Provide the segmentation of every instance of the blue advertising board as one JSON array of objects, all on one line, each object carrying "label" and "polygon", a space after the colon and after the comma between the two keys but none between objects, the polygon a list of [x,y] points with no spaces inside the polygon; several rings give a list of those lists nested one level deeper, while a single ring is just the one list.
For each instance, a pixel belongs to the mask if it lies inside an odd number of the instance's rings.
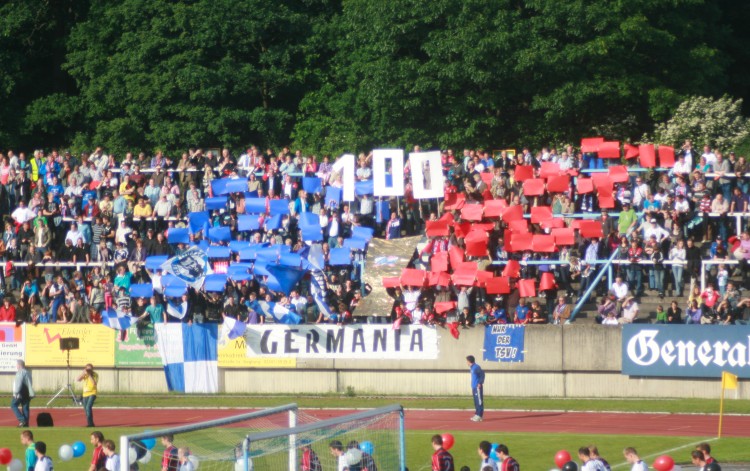
[{"label": "blue advertising board", "polygon": [[742,378],[750,378],[750,326],[672,325],[635,325],[624,325],[622,336],[622,374],[633,376],[696,377],[720,378],[722,371],[728,371]]},{"label": "blue advertising board", "polygon": [[501,324],[485,326],[484,351],[484,361],[507,362],[523,362],[525,352],[524,347],[525,325]]}]

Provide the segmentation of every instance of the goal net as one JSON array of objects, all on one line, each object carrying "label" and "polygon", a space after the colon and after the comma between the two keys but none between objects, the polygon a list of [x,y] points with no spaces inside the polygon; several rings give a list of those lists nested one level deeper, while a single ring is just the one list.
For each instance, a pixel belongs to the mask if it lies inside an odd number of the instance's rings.
[{"label": "goal net", "polygon": [[[180,470],[180,459],[190,460],[194,470],[243,470],[243,443],[248,434],[259,433],[308,425],[317,421],[315,417],[298,410],[296,403],[203,422],[170,428],[145,432],[121,437],[116,451],[120,458],[120,471],[140,470],[145,471],[162,470],[162,460],[167,457],[169,470]],[[161,439],[169,436],[174,448],[169,448],[169,443]],[[189,411],[174,410],[175,414],[189,414]]]},{"label": "goal net", "polygon": [[264,470],[317,471],[337,470],[360,471],[403,471],[405,467],[405,453],[403,408],[397,405],[351,414],[280,430],[271,430],[249,434],[243,443],[242,456],[237,462],[237,470],[258,471]]}]

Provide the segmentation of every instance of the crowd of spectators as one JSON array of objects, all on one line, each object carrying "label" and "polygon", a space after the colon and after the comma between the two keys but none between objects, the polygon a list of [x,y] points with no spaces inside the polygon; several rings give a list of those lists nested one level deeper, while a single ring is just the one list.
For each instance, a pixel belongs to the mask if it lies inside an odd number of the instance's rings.
[{"label": "crowd of spectators", "polygon": [[[602,159],[573,148],[499,153],[466,149],[461,156],[450,150],[443,151],[444,199],[413,199],[410,163],[405,162],[405,195],[399,198],[376,198],[367,190],[348,203],[326,198],[331,188],[342,188],[344,175],[334,171],[331,157],[320,158],[284,148],[277,152],[251,147],[236,157],[229,149],[209,151],[190,149],[177,158],[162,153],[113,155],[100,148],[76,157],[67,152],[0,153],[0,212],[5,224],[0,250],[4,263],[0,275],[4,298],[0,321],[33,322],[101,322],[101,312],[111,306],[136,318],[139,325],[162,322],[220,322],[224,315],[255,323],[266,321],[257,301],[272,301],[298,313],[305,322],[347,323],[358,320],[355,311],[366,291],[361,281],[361,264],[366,248],[354,248],[351,265],[325,265],[327,313],[313,299],[309,274],[290,293],[274,292],[259,277],[235,281],[230,277],[222,292],[190,288],[177,299],[167,299],[160,288],[160,271],[146,270],[147,257],[180,255],[190,244],[168,242],[170,230],[189,227],[189,213],[208,211],[210,227],[229,227],[232,240],[282,246],[299,253],[307,247],[298,221],[303,213],[317,214],[326,261],[332,249],[344,247],[357,227],[368,227],[385,240],[424,233],[427,244],[416,250],[411,266],[429,267],[437,253],[467,249],[461,207],[453,203],[460,194],[463,205],[481,205],[490,200],[503,200],[506,207],[519,206],[528,215],[533,207],[547,206],[570,227],[576,227],[577,213],[598,216],[604,237],[586,239],[578,230],[572,243],[556,245],[554,252],[510,251],[504,238],[509,224],[500,217],[484,217],[471,223],[486,225],[487,256],[462,255],[461,262],[474,262],[485,271],[509,276],[509,291],[500,295],[490,294],[481,281],[454,284],[455,265],[444,269],[450,280],[389,288],[394,300],[390,321],[443,325],[454,321],[465,327],[495,323],[562,323],[571,317],[572,304],[590,288],[602,298],[596,319],[604,324],[632,322],[638,318],[637,300],[648,290],[654,295],[678,297],[677,308],[657,313],[657,322],[743,323],[742,309],[750,304],[741,298],[740,289],[749,287],[750,234],[738,233],[730,213],[748,213],[749,163],[731,153],[727,158],[707,145],[701,153],[687,141],[671,169],[632,170],[625,181],[613,185],[614,207],[603,209],[598,193],[577,191],[574,177],[566,189],[527,197],[515,170],[530,167],[537,178],[546,162],[555,164],[560,171],[581,178],[588,169],[603,168]],[[248,188],[230,194],[221,208],[206,204],[213,195],[213,181],[226,178],[246,179]],[[266,198],[266,210],[255,229],[239,228],[247,198]],[[703,259],[738,260],[739,264],[712,265],[707,291],[693,295]],[[355,175],[357,182],[372,180],[372,155],[359,154]],[[605,277],[592,286],[601,261],[606,259],[617,250],[612,280]],[[286,200],[289,210],[275,225],[269,227],[271,200]],[[131,284],[153,283],[155,290],[150,299],[129,296]],[[450,220],[448,235],[432,235],[424,229],[433,221]],[[538,280],[540,292],[522,296],[522,280]],[[305,177],[318,177],[323,185],[314,192],[306,192],[302,182]],[[529,235],[550,233],[550,227],[531,221]],[[228,259],[211,259],[216,268],[241,260],[233,251]],[[206,233],[191,230],[191,243],[208,243]],[[180,319],[170,315],[170,302],[188,310]],[[506,272],[511,260],[522,262],[517,273]]]},{"label": "crowd of spectators", "polygon": [[[575,303],[590,289],[596,298],[596,322],[614,325],[647,320],[650,313],[639,312],[639,300],[647,293],[655,299],[673,298],[669,314],[659,305],[654,321],[662,323],[744,323],[744,309],[750,306],[750,299],[742,299],[741,290],[750,288],[750,224],[750,164],[732,151],[726,159],[719,150],[706,146],[698,152],[688,140],[676,154],[675,164],[668,168],[641,168],[636,160],[608,160],[567,146],[564,151],[546,147],[533,154],[528,148],[515,155],[503,151],[493,157],[486,151],[464,150],[462,157],[448,151],[444,153],[445,199],[429,216],[428,223],[444,220],[450,222],[448,235],[426,232],[428,245],[416,255],[411,266],[433,272],[443,258],[440,254],[458,246],[467,256],[456,259],[450,253],[447,283],[430,272],[421,286],[402,277],[399,286],[390,286],[389,292],[394,299],[392,317],[403,322],[438,324],[455,321],[464,327],[497,323],[559,324],[569,320]],[[578,228],[579,219],[600,221],[602,237],[586,237],[577,229],[569,242],[558,243],[552,253],[537,251],[527,246],[520,250],[509,248],[509,230],[515,223],[495,214],[488,218],[489,200],[502,200],[510,206],[520,205],[532,221],[521,223],[527,239],[550,233],[552,227]],[[515,172],[533,170],[526,178],[542,178],[550,163],[556,171],[576,177],[563,189],[550,192],[550,179],[541,194],[526,196],[524,183]],[[489,270],[489,276],[508,275],[510,290],[490,295],[478,275],[473,281],[456,275],[462,263],[473,262],[476,275]],[[607,192],[583,191],[576,186],[584,180],[608,172],[606,167],[625,164],[626,177],[614,182]],[[477,227],[488,232],[486,256],[469,256],[467,233]],[[553,226],[534,220],[535,207],[549,207],[562,224]],[[595,278],[604,261],[614,256],[611,277]],[[708,265],[706,290],[700,291],[703,260],[727,261]],[[468,219],[470,205],[485,205],[484,216]],[[533,279],[538,290],[524,295],[521,283]],[[519,271],[506,269],[514,261],[521,262]],[[457,195],[465,195],[462,204],[454,204]],[[697,291],[698,297],[684,295]],[[698,314],[690,308],[696,303]],[[683,317],[682,309],[692,314]]]}]

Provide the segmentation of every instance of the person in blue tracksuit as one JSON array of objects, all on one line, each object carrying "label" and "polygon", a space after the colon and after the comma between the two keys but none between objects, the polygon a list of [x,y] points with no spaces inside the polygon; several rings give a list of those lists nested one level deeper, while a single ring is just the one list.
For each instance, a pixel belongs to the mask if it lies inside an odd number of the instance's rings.
[{"label": "person in blue tracksuit", "polygon": [[476,362],[474,356],[470,355],[466,357],[467,363],[470,369],[471,377],[471,385],[475,409],[475,415],[470,420],[477,422],[481,422],[483,419],[484,408],[483,391],[483,385],[485,378],[485,374],[481,367]]}]

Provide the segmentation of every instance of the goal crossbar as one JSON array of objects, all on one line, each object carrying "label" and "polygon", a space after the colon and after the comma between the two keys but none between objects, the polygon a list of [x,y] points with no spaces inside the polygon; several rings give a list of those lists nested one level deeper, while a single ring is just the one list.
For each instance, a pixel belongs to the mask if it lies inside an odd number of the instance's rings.
[{"label": "goal crossbar", "polygon": [[202,430],[215,427],[219,427],[280,414],[288,412],[290,417],[289,422],[289,426],[296,426],[296,419],[298,408],[296,402],[272,408],[259,410],[252,412],[180,426],[145,432],[129,435],[124,435],[120,437],[120,471],[129,471],[130,468],[128,456],[131,441],[141,440],[151,438],[158,438],[170,434],[174,435]]}]

